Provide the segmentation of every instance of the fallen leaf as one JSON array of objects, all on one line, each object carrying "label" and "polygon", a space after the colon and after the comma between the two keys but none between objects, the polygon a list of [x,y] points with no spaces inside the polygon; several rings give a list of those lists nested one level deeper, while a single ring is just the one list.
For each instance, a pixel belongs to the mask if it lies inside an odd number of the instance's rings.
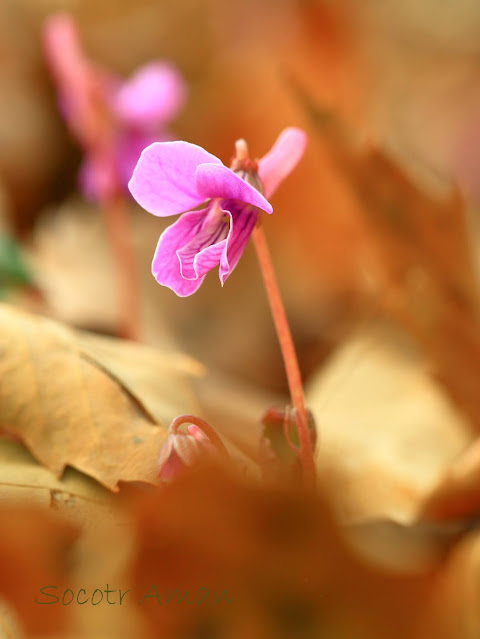
[{"label": "fallen leaf", "polygon": [[[83,355],[100,367],[104,369],[135,397],[141,398],[141,402],[152,416],[160,423],[168,425],[176,415],[187,412],[195,413],[201,410],[194,387],[196,380],[202,380],[206,374],[206,368],[193,358],[172,349],[153,348],[130,341],[100,336],[90,333],[78,332],[76,336]],[[161,393],[159,388],[161,382]]]},{"label": "fallen leaf", "polygon": [[57,512],[75,524],[93,528],[102,520],[110,516],[113,507],[112,494],[94,480],[69,467],[61,479],[57,478],[46,468],[37,462],[31,454],[19,443],[0,439],[0,502],[27,503]]},{"label": "fallen leaf", "polygon": [[307,390],[307,402],[315,417],[319,430],[318,467],[329,483],[334,476],[335,502],[343,518],[349,521],[367,520],[372,518],[389,517],[404,523],[413,521],[423,501],[433,489],[453,460],[472,440],[468,424],[431,378],[427,362],[406,334],[382,321],[369,323],[350,337],[310,383]]},{"label": "fallen leaf", "polygon": [[0,309],[0,378],[2,382],[0,392],[0,423],[5,430],[19,438],[39,461],[59,476],[64,472],[65,466],[69,465],[93,477],[106,486],[114,490],[119,480],[153,480],[155,476],[156,460],[165,432],[138,398],[133,395],[114,378],[83,353],[72,331],[49,320],[28,315],[3,305]]},{"label": "fallen leaf", "polygon": [[476,427],[480,429],[480,398],[475,380],[480,376],[480,338],[478,281],[469,237],[467,209],[459,192],[454,188],[444,197],[432,194],[421,188],[408,173],[383,151],[372,144],[356,150],[342,122],[332,113],[320,110],[305,99],[305,104],[316,124],[323,143],[344,181],[344,188],[356,199],[357,209],[368,229],[370,251],[377,265],[370,269],[371,303],[404,327],[414,338],[431,360],[434,374]]}]

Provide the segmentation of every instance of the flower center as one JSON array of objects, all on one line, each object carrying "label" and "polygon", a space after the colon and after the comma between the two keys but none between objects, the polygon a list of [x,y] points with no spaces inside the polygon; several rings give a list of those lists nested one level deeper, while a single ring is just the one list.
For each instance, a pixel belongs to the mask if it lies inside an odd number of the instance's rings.
[{"label": "flower center", "polygon": [[220,226],[222,222],[229,225],[230,219],[228,215],[224,213],[220,206],[220,200],[212,199],[209,204],[209,210],[206,216],[204,226],[214,223],[218,224]]},{"label": "flower center", "polygon": [[232,171],[238,175],[249,184],[263,195],[264,193],[263,186],[258,175],[258,161],[250,159],[247,144],[245,140],[241,139],[236,141],[235,146],[236,155],[233,159],[230,167]]}]

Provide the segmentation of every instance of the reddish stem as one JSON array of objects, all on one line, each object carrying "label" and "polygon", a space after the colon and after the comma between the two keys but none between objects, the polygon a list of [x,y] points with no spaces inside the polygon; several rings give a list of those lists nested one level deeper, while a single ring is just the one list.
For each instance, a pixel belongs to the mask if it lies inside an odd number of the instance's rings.
[{"label": "reddish stem", "polygon": [[121,189],[121,181],[117,174],[115,158],[116,119],[104,89],[105,79],[102,72],[85,57],[75,21],[67,15],[61,14],[49,19],[45,34],[45,48],[48,61],[60,89],[60,95],[65,94],[68,99],[65,105],[69,125],[93,167],[101,174],[106,173],[116,185],[103,186],[103,192],[98,194],[111,247],[118,282],[120,311],[119,332],[122,337],[137,340],[140,326],[139,315],[139,291],[136,270],[136,262],[132,244],[128,213]]},{"label": "reddish stem", "polygon": [[313,449],[308,426],[308,417],[305,404],[303,386],[295,349],[289,326],[264,232],[261,226],[257,225],[253,232],[253,239],[278,338],[283,357],[292,404],[296,410],[296,418],[300,447],[300,458],[307,480],[314,482],[316,473]]},{"label": "reddish stem", "polygon": [[119,335],[127,339],[138,340],[140,331],[140,318],[139,314],[140,302],[136,261],[133,248],[131,226],[125,201],[122,195],[118,193],[105,194],[100,203],[110,244],[116,271],[119,303]]},{"label": "reddish stem", "polygon": [[100,173],[105,172],[109,177],[111,182],[100,187],[99,198],[99,205],[101,209],[112,255],[117,283],[118,315],[118,335],[126,339],[138,340],[140,329],[140,298],[135,255],[132,242],[132,233],[128,211],[122,190],[121,181],[117,174],[117,168],[115,158],[115,119],[109,106],[106,102],[101,87],[101,80],[88,66],[84,66],[83,71],[86,75],[86,85],[88,89],[88,99],[81,119],[80,138],[83,142],[87,156]]}]

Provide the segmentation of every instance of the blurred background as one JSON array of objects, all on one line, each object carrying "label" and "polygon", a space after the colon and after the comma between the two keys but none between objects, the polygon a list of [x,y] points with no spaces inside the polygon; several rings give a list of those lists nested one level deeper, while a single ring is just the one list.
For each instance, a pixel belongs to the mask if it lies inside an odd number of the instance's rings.
[{"label": "blurred background", "polygon": [[[82,154],[58,113],[55,90],[42,53],[40,33],[44,19],[55,11],[67,11],[76,19],[87,56],[124,77],[153,58],[173,61],[189,85],[186,106],[170,127],[175,137],[200,144],[229,164],[235,139],[245,137],[254,156],[264,155],[285,125],[299,125],[309,133],[309,148],[302,162],[273,198],[274,215],[264,221],[305,376],[309,379],[354,330],[380,320],[400,331],[427,357],[432,371],[472,421],[480,419],[478,401],[472,384],[478,365],[477,295],[478,231],[476,203],[479,199],[480,85],[480,9],[475,1],[407,0],[401,3],[390,0],[180,0],[174,3],[163,0],[101,0],[3,0],[0,6],[0,177],[2,230],[19,241],[21,253],[42,295],[42,300],[9,290],[9,299],[76,326],[114,334],[117,310],[112,262],[100,213],[78,193],[76,177]],[[212,271],[196,295],[183,300],[156,284],[149,270],[159,233],[171,222],[148,215],[131,201],[130,208],[142,295],[142,340],[154,346],[171,342],[203,362],[273,391],[285,391],[286,385],[279,352],[253,252],[250,248],[223,289]]]}]

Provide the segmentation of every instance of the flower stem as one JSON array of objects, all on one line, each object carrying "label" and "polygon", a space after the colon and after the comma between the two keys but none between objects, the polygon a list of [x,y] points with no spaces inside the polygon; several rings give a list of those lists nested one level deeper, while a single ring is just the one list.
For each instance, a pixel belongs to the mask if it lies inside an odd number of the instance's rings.
[{"label": "flower stem", "polygon": [[104,218],[107,233],[110,243],[116,272],[119,304],[119,333],[121,337],[128,339],[135,340],[139,339],[140,325],[139,311],[140,299],[136,263],[131,237],[132,237],[128,212],[123,196],[118,193],[109,193],[104,196],[100,203]]},{"label": "flower stem", "polygon": [[277,281],[263,229],[261,226],[257,225],[253,232],[253,239],[278,338],[283,357],[291,399],[295,411],[300,448],[300,458],[304,471],[307,481],[315,482],[315,465],[313,453],[313,449],[308,426],[308,419],[300,371],[295,349]]}]

